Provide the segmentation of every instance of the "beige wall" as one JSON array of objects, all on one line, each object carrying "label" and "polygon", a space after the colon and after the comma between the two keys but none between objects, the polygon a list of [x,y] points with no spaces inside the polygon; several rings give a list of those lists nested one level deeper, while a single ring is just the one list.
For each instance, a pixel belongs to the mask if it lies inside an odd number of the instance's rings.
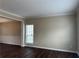
[{"label": "beige wall", "polygon": [[68,50],[75,51],[77,48],[77,43],[76,34],[76,30],[75,25],[76,27],[75,23],[76,21],[75,16],[71,15],[69,16],[57,16],[45,18],[30,19],[26,19],[25,23],[28,24],[34,24],[34,42],[33,46],[37,46],[49,48],[53,48],[57,49]]},{"label": "beige wall", "polygon": [[20,45],[21,43],[21,22],[17,21],[12,21],[8,22],[0,23],[0,43],[6,43],[11,44]]}]

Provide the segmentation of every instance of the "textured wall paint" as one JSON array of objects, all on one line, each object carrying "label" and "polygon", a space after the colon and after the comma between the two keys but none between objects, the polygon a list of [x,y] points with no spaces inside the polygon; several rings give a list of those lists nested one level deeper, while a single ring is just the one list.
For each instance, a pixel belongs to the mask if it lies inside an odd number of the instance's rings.
[{"label": "textured wall paint", "polygon": [[0,43],[6,43],[10,44],[19,45],[21,44],[21,22],[17,21],[10,21],[12,22],[8,22],[0,23]]},{"label": "textured wall paint", "polygon": [[37,46],[51,48],[59,49],[70,50],[75,51],[77,48],[76,31],[75,25],[76,27],[75,23],[75,19],[76,21],[75,16],[71,15],[69,16],[59,16],[44,18],[37,18],[36,20],[34,19],[26,19],[25,23],[28,24],[34,24],[35,29],[34,27],[34,34],[35,32],[34,37],[34,42],[33,46]]}]

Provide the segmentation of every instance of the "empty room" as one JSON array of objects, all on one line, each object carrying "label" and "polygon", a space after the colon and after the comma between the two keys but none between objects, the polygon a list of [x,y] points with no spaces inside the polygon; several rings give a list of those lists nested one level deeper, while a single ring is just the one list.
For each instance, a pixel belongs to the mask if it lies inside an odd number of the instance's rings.
[{"label": "empty room", "polygon": [[79,56],[79,0],[0,0],[0,58],[78,58]]}]

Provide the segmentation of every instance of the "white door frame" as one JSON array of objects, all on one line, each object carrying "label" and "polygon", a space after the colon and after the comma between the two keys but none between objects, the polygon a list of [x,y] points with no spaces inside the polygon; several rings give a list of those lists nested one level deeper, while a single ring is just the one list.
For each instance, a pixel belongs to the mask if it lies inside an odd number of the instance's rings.
[{"label": "white door frame", "polygon": [[24,21],[22,21],[21,26],[21,47],[24,47],[25,45],[25,25]]}]

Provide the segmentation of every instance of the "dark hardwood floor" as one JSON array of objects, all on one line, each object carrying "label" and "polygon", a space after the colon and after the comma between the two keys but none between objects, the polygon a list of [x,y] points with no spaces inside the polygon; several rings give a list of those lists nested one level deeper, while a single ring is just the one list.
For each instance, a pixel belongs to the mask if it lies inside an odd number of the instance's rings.
[{"label": "dark hardwood floor", "polygon": [[24,47],[17,46],[13,45],[5,44],[0,44],[0,58],[74,58],[78,57],[77,54],[73,53],[64,52],[56,51],[48,50],[36,48]]}]

